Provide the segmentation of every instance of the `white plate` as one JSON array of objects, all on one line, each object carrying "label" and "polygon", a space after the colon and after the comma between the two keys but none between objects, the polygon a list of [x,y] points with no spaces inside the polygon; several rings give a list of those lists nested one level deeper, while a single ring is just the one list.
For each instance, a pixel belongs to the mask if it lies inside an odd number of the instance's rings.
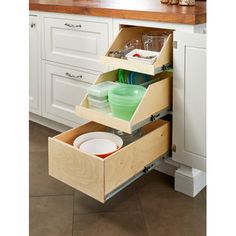
[{"label": "white plate", "polygon": [[[96,153],[92,151],[91,143],[93,143],[93,145],[95,145],[93,140],[103,146],[103,150],[100,149],[100,152],[104,152],[101,154],[104,154],[114,152],[114,149],[113,151],[109,151],[115,147],[110,143],[112,142],[116,147],[115,151],[116,150],[120,149],[123,145],[123,140],[117,135],[111,133],[105,132],[90,132],[79,136],[74,140],[73,145],[73,146],[81,149],[81,145],[83,144],[82,148],[88,148],[87,146],[85,147],[84,145],[89,145],[91,149],[91,151],[85,151],[94,154]],[[109,148],[108,153],[105,146],[107,145],[108,146],[109,145]],[[97,140],[103,140],[103,144],[99,141]],[[103,151],[104,149],[105,151],[105,152]],[[92,142],[87,142],[90,141]],[[86,143],[88,144],[84,144],[85,143]]]},{"label": "white plate", "polygon": [[91,153],[95,155],[100,155],[104,154],[111,153],[117,150],[118,147],[116,145],[113,141],[106,139],[93,139],[86,141],[82,143],[79,147],[79,149],[86,152]]}]

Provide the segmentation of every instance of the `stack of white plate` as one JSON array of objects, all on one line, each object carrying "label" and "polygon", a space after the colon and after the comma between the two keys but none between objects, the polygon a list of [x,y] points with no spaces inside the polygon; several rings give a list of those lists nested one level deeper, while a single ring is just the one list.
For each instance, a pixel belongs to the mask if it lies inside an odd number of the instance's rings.
[{"label": "stack of white plate", "polygon": [[78,148],[82,151],[88,153],[104,158],[119,150],[123,145],[123,140],[117,135],[111,133],[105,132],[90,132],[85,134],[84,134],[77,137],[74,141],[73,146]]}]

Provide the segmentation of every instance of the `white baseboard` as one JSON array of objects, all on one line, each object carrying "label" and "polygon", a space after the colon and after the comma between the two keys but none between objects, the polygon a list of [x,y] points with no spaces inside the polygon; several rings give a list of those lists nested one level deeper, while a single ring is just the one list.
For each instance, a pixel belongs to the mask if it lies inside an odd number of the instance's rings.
[{"label": "white baseboard", "polygon": [[192,197],[195,197],[206,185],[206,173],[202,171],[186,166],[185,166],[174,161],[173,161],[171,157],[170,157],[163,159],[161,163],[154,169],[165,174],[175,177],[175,190],[182,193]]},{"label": "white baseboard", "polygon": [[181,167],[175,171],[175,190],[192,197],[195,197],[206,185],[206,173],[202,171],[185,166],[181,165]]},{"label": "white baseboard", "polygon": [[59,123],[43,117],[32,113],[29,113],[29,120],[33,121],[34,122],[38,123],[42,125],[57,131],[60,132],[64,132],[69,129],[70,129],[72,128],[65,125]]}]

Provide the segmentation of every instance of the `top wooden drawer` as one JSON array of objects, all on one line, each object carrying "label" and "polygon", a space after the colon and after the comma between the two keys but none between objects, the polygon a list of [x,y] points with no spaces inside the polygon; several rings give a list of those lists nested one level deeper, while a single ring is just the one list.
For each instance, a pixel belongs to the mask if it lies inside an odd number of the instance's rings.
[{"label": "top wooden drawer", "polygon": [[106,55],[101,57],[101,63],[118,68],[147,74],[154,75],[163,71],[163,66],[172,65],[173,57],[173,49],[172,44],[173,40],[173,36],[171,33],[168,37],[160,52],[159,58],[152,65],[140,63],[135,62],[124,59],[116,58],[109,56],[109,51],[118,51],[124,49],[125,44],[130,41],[134,39],[142,38],[143,34],[150,31],[169,31],[170,33],[173,31],[144,27],[128,27],[120,30],[120,32],[107,52]]},{"label": "top wooden drawer", "polygon": [[104,54],[107,49],[109,45],[109,22],[99,22],[83,20],[57,19],[58,18],[44,18],[44,26],[45,30],[44,41],[45,59],[48,60],[70,65],[101,72],[107,70],[107,66],[102,66],[99,62],[100,56]]}]

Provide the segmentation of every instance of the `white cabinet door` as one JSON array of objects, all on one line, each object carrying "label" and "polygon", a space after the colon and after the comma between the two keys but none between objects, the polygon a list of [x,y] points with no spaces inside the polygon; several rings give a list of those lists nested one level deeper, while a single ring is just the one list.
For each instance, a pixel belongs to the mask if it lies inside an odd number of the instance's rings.
[{"label": "white cabinet door", "polygon": [[173,151],[173,160],[184,164],[191,167],[205,171],[206,167],[206,35],[203,34],[175,32],[174,35],[174,39],[177,43],[177,48],[174,48],[174,68],[173,91],[173,144],[176,145],[176,151]]},{"label": "white cabinet door", "polygon": [[68,19],[48,18],[47,16],[44,20],[45,37],[44,40],[45,56],[47,61],[48,60],[61,63],[78,67],[83,69],[87,69],[101,72],[105,71],[109,68],[103,65],[99,62],[100,56],[104,55],[109,45],[109,39],[110,21],[102,21],[102,22],[91,20],[84,20],[79,18],[79,16],[77,20],[70,20],[68,14]]},{"label": "white cabinet door", "polygon": [[34,15],[30,15],[29,18],[29,108],[30,112],[37,113],[35,114],[41,115],[41,91],[40,70],[40,45],[39,22],[38,17]]},{"label": "white cabinet door", "polygon": [[82,119],[75,115],[75,106],[80,104],[82,100],[85,96],[87,92],[87,88],[94,82],[98,74],[88,71],[80,70],[76,68],[67,67],[58,65],[54,63],[45,62],[44,67],[44,72],[43,87],[45,93],[43,97],[43,116],[50,119],[66,125],[72,127],[76,126],[76,125],[85,123],[85,120]]}]

